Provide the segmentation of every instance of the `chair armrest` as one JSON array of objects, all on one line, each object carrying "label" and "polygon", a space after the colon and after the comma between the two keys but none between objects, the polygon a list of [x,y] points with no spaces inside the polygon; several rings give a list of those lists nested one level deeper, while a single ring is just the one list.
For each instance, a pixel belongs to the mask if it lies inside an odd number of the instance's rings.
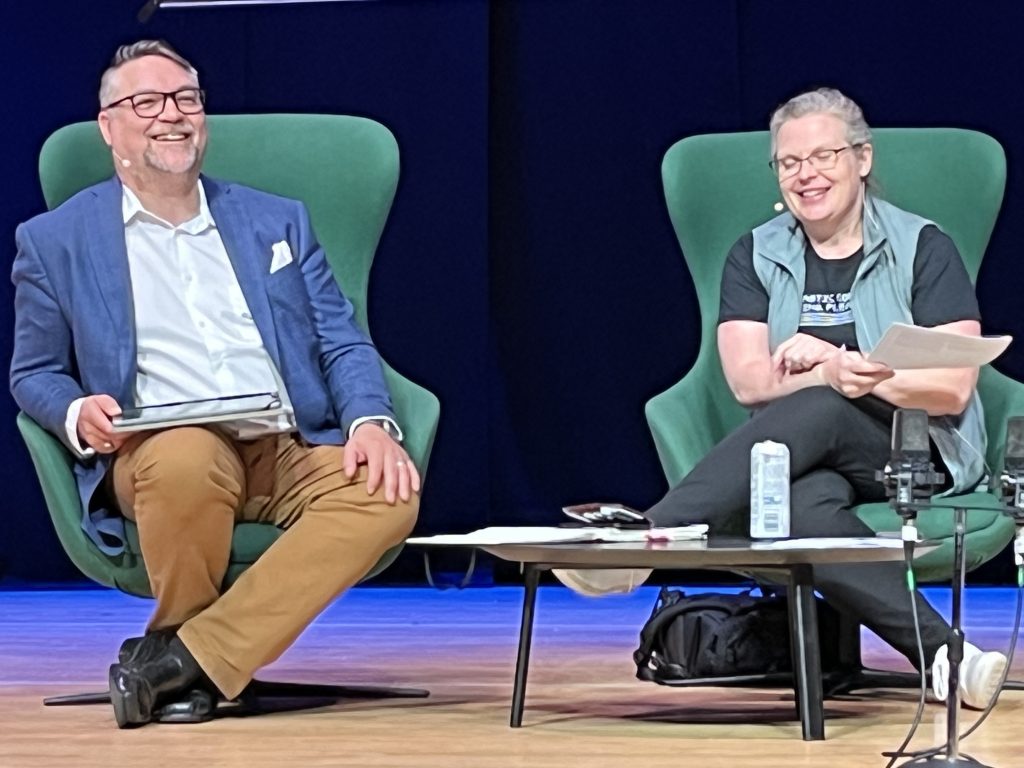
[{"label": "chair armrest", "polygon": [[26,414],[20,411],[17,416],[17,425],[30,454],[56,533],[67,555],[78,569],[89,578],[109,587],[118,587],[117,574],[122,556],[108,557],[92,544],[82,530],[82,507],[73,472],[74,459],[62,443]]},{"label": "chair armrest", "polygon": [[977,387],[984,405],[986,427],[989,448],[987,452],[990,471],[995,474],[1001,471],[1004,457],[1007,419],[1014,416],[1024,416],[1024,385],[1017,381],[997,371],[990,364],[981,368]]},{"label": "chair armrest", "polygon": [[404,377],[384,362],[384,374],[396,416],[405,438],[404,446],[417,467],[422,479],[425,479],[429,459],[437,431],[440,413],[440,404],[438,398],[426,389]]},{"label": "chair armrest", "polygon": [[716,355],[701,354],[693,367],[677,384],[648,401],[645,410],[647,419],[665,475],[671,485],[678,483],[714,446],[748,417],[747,412],[735,400],[725,381]]}]

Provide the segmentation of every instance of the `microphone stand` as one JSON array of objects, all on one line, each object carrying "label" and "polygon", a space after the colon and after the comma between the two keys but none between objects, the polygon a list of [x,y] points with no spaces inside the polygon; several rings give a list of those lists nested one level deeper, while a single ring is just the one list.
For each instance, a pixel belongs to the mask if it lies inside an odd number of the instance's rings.
[{"label": "microphone stand", "polygon": [[[959,688],[960,666],[963,659],[964,637],[962,626],[962,602],[966,569],[964,539],[966,531],[966,507],[954,507],[954,555],[951,630],[947,646],[948,651],[949,671],[946,702],[947,720],[945,752],[925,759],[913,759],[903,764],[900,768],[991,768],[959,752],[960,693]],[[901,535],[909,563],[912,558],[914,545],[917,540],[916,516],[919,510],[928,508],[933,487],[942,483],[944,475],[934,472],[930,461],[916,461],[904,460],[895,467],[891,463],[876,475],[885,485],[895,510],[903,520]]]},{"label": "microphone stand", "polygon": [[962,600],[966,574],[964,540],[966,528],[966,508],[958,506],[954,508],[954,569],[952,599],[951,630],[948,646],[949,676],[946,701],[947,721],[947,736],[945,753],[936,755],[923,760],[911,760],[903,766],[920,766],[936,768],[991,768],[966,755],[959,754],[959,741],[960,693],[959,688],[960,666],[963,659],[964,635],[962,628]]}]

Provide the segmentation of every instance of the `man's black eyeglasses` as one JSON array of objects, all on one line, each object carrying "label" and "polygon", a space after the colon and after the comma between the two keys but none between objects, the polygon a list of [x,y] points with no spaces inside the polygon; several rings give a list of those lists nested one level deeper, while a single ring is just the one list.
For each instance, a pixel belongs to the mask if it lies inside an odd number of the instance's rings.
[{"label": "man's black eyeglasses", "polygon": [[203,89],[195,88],[184,88],[173,92],[143,92],[131,95],[107,104],[103,109],[109,109],[120,105],[126,102],[130,103],[134,111],[139,117],[148,118],[156,117],[164,111],[167,99],[171,97],[180,113],[185,114],[197,114],[204,110],[206,93]]}]

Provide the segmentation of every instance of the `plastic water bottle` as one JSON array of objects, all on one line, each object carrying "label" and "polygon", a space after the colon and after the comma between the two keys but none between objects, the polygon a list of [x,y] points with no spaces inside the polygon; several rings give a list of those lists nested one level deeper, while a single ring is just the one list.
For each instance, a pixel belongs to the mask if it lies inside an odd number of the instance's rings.
[{"label": "plastic water bottle", "polygon": [[786,444],[764,441],[753,445],[751,452],[750,516],[750,538],[787,538],[790,533],[790,453]]}]

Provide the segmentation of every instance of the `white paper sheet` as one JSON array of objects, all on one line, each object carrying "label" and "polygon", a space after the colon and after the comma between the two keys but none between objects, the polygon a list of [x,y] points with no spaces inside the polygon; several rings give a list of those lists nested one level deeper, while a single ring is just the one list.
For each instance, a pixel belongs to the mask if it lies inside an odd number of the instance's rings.
[{"label": "white paper sheet", "polygon": [[870,361],[883,363],[894,369],[906,369],[974,367],[989,363],[1005,351],[1011,341],[1012,336],[984,337],[972,337],[938,330],[899,323],[894,323],[887,330],[883,337],[866,358]]},{"label": "white paper sheet", "polygon": [[463,546],[482,546],[504,544],[529,544],[595,542],[633,542],[687,540],[698,540],[706,537],[708,526],[703,524],[669,528],[635,529],[578,527],[572,528],[541,526],[490,527],[464,534],[456,534],[415,537],[407,540],[408,544]]},{"label": "white paper sheet", "polygon": [[752,542],[752,549],[788,550],[793,549],[827,549],[866,548],[901,549],[904,543],[898,538],[866,537],[821,537],[819,538],[802,538],[767,541],[758,541]]}]

